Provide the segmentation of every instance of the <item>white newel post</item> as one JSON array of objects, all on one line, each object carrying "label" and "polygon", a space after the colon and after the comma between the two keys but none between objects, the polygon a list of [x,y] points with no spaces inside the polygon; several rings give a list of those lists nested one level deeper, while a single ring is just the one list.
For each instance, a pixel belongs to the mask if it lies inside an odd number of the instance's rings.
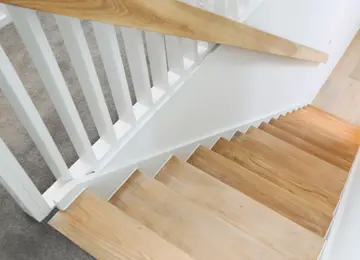
[{"label": "white newel post", "polygon": [[40,222],[50,213],[52,209],[47,203],[41,194],[16,159],[7,147],[4,142],[0,138],[0,182],[11,195],[24,211],[34,218]]}]

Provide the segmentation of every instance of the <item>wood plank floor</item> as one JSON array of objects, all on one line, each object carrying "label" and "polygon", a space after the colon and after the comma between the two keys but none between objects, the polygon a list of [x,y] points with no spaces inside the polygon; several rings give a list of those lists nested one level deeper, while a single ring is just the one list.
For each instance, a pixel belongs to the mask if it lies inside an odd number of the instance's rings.
[{"label": "wood plank floor", "polygon": [[360,31],[358,33],[339,62],[329,78],[318,94],[313,103],[315,105],[330,113],[334,114],[354,124],[360,125],[360,73]]}]

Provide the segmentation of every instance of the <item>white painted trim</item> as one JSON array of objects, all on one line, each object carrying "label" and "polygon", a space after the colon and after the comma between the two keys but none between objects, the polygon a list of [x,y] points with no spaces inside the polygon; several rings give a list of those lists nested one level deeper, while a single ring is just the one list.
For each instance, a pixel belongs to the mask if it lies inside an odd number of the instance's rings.
[{"label": "white painted trim", "polygon": [[[142,111],[140,116],[139,114],[137,118],[137,123],[131,130],[126,132],[123,136],[96,164],[92,169],[95,174],[94,175],[90,174],[93,178],[97,178],[96,175],[101,174],[102,170],[131,139],[139,133],[139,132],[146,124],[171,98],[181,87],[196,71],[207,55],[215,49],[214,46],[210,45],[211,47],[201,55],[197,61],[180,76],[176,75],[170,71],[169,74],[169,80],[171,83],[171,87],[157,102],[150,110],[142,107],[142,105],[138,103],[134,105],[135,115],[138,111]],[[76,198],[81,192],[79,189],[74,190],[76,186],[83,181],[85,182],[89,179],[83,177],[90,171],[89,165],[85,165],[82,161],[77,161],[69,168],[70,172],[75,179],[64,185],[56,181],[43,195],[48,204],[54,207],[59,202],[70,197]],[[93,145],[93,149],[95,152],[105,150],[107,149],[102,148],[102,140],[100,139]],[[114,126],[115,130],[119,121],[118,121]],[[71,193],[74,196],[67,196]]]},{"label": "white painted trim", "polygon": [[11,17],[7,11],[6,6],[4,4],[0,4],[0,29],[1,29],[12,22],[12,21]]},{"label": "white painted trim", "polygon": [[272,118],[276,118],[289,112],[307,105],[307,103],[301,103],[288,108],[273,112],[253,119],[238,123],[233,126],[193,140],[187,143],[179,145],[146,158],[140,159],[135,162],[131,162],[125,167],[107,172],[102,172],[83,177],[81,180],[72,181],[65,185],[64,189],[60,191],[64,193],[58,200],[56,203],[59,209],[66,209],[79,194],[88,187],[97,192],[97,194],[105,199],[109,199],[131,175],[137,168],[145,174],[153,177],[169,158],[174,155],[184,160],[186,160],[199,145],[211,148],[216,141],[221,137],[229,139],[237,131],[245,132],[251,125],[256,127],[263,121],[268,121]]},{"label": "white painted trim", "polygon": [[354,162],[350,171],[349,176],[347,180],[345,185],[337,207],[334,218],[326,236],[327,242],[321,254],[318,259],[321,260],[333,260],[332,255],[332,251],[337,243],[339,243],[339,233],[342,232],[341,227],[345,222],[345,213],[346,209],[353,207],[350,205],[352,192],[353,192],[359,188],[354,186],[356,185],[355,181],[356,175],[360,177],[360,148],[359,148]]}]

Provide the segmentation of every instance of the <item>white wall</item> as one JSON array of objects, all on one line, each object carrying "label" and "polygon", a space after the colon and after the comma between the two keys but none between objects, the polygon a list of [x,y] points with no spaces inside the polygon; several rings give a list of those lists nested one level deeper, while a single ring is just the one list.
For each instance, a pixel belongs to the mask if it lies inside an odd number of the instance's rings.
[{"label": "white wall", "polygon": [[105,170],[112,170],[129,164],[169,149],[225,129],[233,127],[247,121],[300,104],[311,102],[338,61],[351,41],[360,26],[360,0],[265,0],[262,4],[248,20],[248,24],[290,39],[319,49],[328,51],[330,58],[328,62],[320,65],[308,62],[248,51],[221,45],[214,53],[210,54],[193,76],[150,121],[117,155]]}]

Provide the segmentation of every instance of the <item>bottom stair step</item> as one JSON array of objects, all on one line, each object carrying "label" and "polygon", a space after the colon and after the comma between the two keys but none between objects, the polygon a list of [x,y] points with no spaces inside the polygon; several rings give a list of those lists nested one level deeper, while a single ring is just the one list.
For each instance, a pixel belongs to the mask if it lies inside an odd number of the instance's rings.
[{"label": "bottom stair step", "polygon": [[236,228],[225,221],[212,212],[201,207],[190,201],[168,188],[163,184],[153,179],[149,179],[145,177],[139,172],[135,172],[113,197],[110,201],[120,209],[168,241],[186,252],[195,259],[200,260],[238,260],[247,259],[251,260],[262,259],[271,259],[275,260],[288,259],[271,248],[265,246],[257,240],[241,230]]},{"label": "bottom stair step", "polygon": [[220,217],[229,223],[242,230],[262,243],[283,255],[288,259],[300,259],[298,260],[316,259],[320,252],[324,241],[321,237],[307,230],[247,196],[187,163],[173,156],[156,175],[156,179],[163,183],[167,186],[198,205],[214,212]]},{"label": "bottom stair step", "polygon": [[228,185],[240,191],[246,195],[254,199],[264,205],[272,209],[303,227],[323,237],[324,237],[332,219],[332,215],[325,214],[319,208],[286,190],[263,178],[232,161],[204,147],[200,146],[191,156],[188,161],[189,163],[223,182]]},{"label": "bottom stair step", "polygon": [[50,220],[49,224],[54,228],[78,245],[97,259],[111,260],[115,259],[128,260],[176,260],[194,260],[187,254],[163,239],[156,234],[134,220],[108,202],[98,198],[87,190],[76,199],[66,211],[60,211]]}]

